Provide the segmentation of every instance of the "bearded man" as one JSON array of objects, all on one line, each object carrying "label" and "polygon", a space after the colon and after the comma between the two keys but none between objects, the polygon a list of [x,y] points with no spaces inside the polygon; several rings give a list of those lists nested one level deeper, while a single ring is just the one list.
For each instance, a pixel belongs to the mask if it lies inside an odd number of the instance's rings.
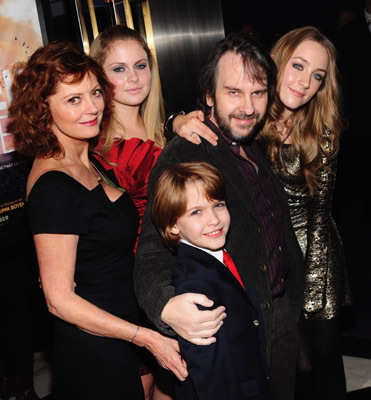
[{"label": "bearded man", "polygon": [[153,188],[162,172],[180,162],[207,162],[215,166],[223,176],[227,191],[227,202],[231,217],[231,224],[227,239],[226,248],[234,261],[244,285],[250,289],[261,306],[264,321],[256,321],[257,325],[264,322],[267,356],[273,386],[279,400],[293,399],[298,338],[296,326],[301,312],[304,287],[304,273],[303,258],[292,227],[285,193],[254,139],[264,123],[267,109],[275,94],[276,74],[275,64],[263,48],[251,35],[232,34],[215,45],[201,71],[200,82],[202,97],[200,101],[205,115],[204,123],[219,137],[216,147],[203,139],[198,146],[178,137],[174,138],[164,149],[151,173],[148,188],[148,205],[144,218],[138,246],[134,278],[138,302],[154,325],[165,334],[178,335],[195,344],[210,346],[217,338],[217,332],[228,314],[223,305],[214,305],[212,300],[200,293],[188,293],[175,296],[171,275],[173,254],[162,244],[161,238],[151,220],[151,209]]}]

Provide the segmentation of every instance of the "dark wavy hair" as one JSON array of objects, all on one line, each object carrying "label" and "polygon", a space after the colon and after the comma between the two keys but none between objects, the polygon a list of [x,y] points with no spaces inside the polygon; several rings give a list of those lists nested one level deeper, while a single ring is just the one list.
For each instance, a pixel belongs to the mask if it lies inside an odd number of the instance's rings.
[{"label": "dark wavy hair", "polygon": [[262,84],[266,78],[268,89],[268,108],[274,98],[276,87],[276,66],[269,54],[259,42],[251,34],[235,33],[231,33],[224,39],[218,42],[205,61],[201,69],[199,76],[199,84],[201,91],[201,96],[198,102],[199,105],[206,115],[210,115],[211,109],[207,104],[207,96],[210,96],[215,103],[215,95],[218,73],[218,65],[219,61],[224,54],[231,52],[241,56],[245,68],[245,72],[253,79]]},{"label": "dark wavy hair", "polygon": [[[56,93],[58,84],[64,82],[70,84],[78,84],[88,75],[95,76],[101,88],[105,104],[101,125],[101,130],[105,130],[110,120],[112,112],[112,103],[113,88],[107,79],[103,69],[94,59],[84,53],[76,44],[65,41],[55,41],[43,47],[38,48],[26,63],[17,63],[13,68],[12,102],[8,112],[12,119],[8,127],[9,131],[13,134],[16,150],[23,154],[35,157],[53,157],[63,154],[64,150],[51,129],[53,120],[48,102],[48,97]],[[98,138],[92,138],[89,146],[94,149]]]}]

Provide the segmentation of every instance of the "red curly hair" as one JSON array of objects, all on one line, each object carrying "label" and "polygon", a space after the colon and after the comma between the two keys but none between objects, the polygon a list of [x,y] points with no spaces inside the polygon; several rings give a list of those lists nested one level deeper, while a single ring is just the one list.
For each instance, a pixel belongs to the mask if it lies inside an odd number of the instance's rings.
[{"label": "red curly hair", "polygon": [[[88,75],[95,76],[101,88],[105,104],[101,125],[101,132],[106,129],[111,118],[113,89],[102,68],[94,59],[84,53],[76,44],[65,41],[55,41],[36,50],[30,58],[27,63],[17,63],[13,68],[12,102],[8,112],[12,120],[8,126],[9,132],[13,133],[16,150],[25,155],[48,158],[57,156],[65,152],[51,129],[53,121],[47,98],[56,93],[58,83],[78,84]],[[90,142],[90,148],[94,148],[98,138],[93,138]]]}]

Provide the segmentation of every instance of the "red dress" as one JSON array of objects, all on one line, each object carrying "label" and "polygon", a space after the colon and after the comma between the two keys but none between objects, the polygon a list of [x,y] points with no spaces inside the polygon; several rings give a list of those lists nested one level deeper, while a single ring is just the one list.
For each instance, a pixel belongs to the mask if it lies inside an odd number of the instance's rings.
[{"label": "red dress", "polygon": [[[106,169],[113,169],[120,185],[126,190],[138,211],[140,220],[139,224],[138,235],[139,236],[143,216],[147,202],[147,185],[150,172],[160,154],[162,149],[151,140],[144,141],[138,138],[133,138],[126,140],[118,140],[114,142],[110,151],[105,160],[115,164],[111,165],[106,162],[101,157],[97,157],[98,159]],[[138,238],[137,239],[134,252],[136,249]]]}]

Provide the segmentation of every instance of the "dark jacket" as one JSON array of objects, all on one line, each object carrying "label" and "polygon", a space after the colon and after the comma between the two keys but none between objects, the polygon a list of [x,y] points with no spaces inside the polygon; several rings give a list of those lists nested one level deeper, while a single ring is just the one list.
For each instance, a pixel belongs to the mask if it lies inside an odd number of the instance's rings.
[{"label": "dark jacket", "polygon": [[216,335],[216,342],[208,346],[198,346],[178,337],[181,353],[187,363],[189,378],[183,383],[178,384],[176,388],[176,399],[181,400],[196,400],[229,399],[237,400],[250,399],[272,400],[272,395],[266,355],[262,313],[259,306],[248,289],[244,289],[225,265],[206,252],[183,243],[177,249],[177,257],[173,266],[173,281],[176,295],[191,292],[204,294],[210,299],[214,301],[214,307],[225,305],[228,317]]},{"label": "dark jacket", "polygon": [[[238,166],[234,156],[221,137],[216,147],[203,140],[199,146],[176,136],[163,150],[150,175],[148,187],[148,203],[144,216],[138,247],[134,272],[134,281],[137,298],[140,306],[146,313],[148,317],[162,332],[173,335],[173,331],[161,323],[161,314],[165,305],[174,294],[174,288],[171,283],[171,268],[173,261],[173,255],[164,245],[151,219],[152,192],[159,177],[163,171],[178,163],[204,161],[214,165],[222,173],[226,186],[228,207],[231,217],[231,223],[226,246],[237,268],[245,287],[249,287],[262,308],[263,312],[267,350],[267,359],[270,360],[272,319],[272,299],[269,278],[267,255],[258,215],[247,184]],[[302,309],[304,286],[304,274],[303,257],[292,226],[285,192],[281,184],[274,174],[264,156],[259,149],[258,145],[253,143],[252,150],[274,182],[284,213],[282,220],[289,271],[286,281],[286,290],[292,306],[294,321],[298,320]]]}]

